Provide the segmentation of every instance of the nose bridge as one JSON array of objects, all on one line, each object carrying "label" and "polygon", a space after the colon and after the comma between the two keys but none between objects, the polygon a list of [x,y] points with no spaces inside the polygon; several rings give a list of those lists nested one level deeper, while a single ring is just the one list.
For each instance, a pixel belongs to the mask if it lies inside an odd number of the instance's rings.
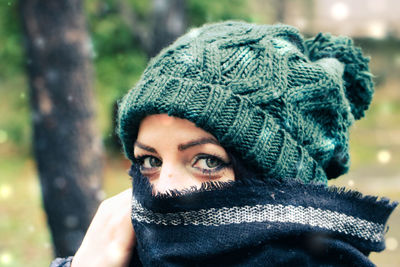
[{"label": "nose bridge", "polygon": [[158,178],[154,183],[154,189],[158,192],[165,192],[169,190],[176,189],[181,189],[185,187],[188,179],[187,175],[185,173],[184,168],[173,162],[163,162],[163,164],[161,168],[160,174]]},{"label": "nose bridge", "polygon": [[168,180],[175,176],[179,173],[178,166],[172,162],[164,162],[162,166],[159,179],[166,180]]}]

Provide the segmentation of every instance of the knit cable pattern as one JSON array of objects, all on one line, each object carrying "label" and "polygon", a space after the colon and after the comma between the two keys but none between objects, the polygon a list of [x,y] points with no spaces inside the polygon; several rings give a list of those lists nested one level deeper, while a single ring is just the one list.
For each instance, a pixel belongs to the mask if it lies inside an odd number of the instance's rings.
[{"label": "knit cable pattern", "polygon": [[[310,40],[305,42],[297,29],[284,25],[258,25],[239,22],[226,22],[202,26],[191,31],[160,52],[158,56],[152,59],[136,86],[121,100],[119,108],[119,132],[127,157],[133,160],[133,145],[136,138],[139,123],[146,115],[163,113],[190,120],[199,127],[213,134],[225,148],[233,149],[251,166],[270,177],[278,179],[298,179],[306,183],[313,182],[327,183],[327,179],[336,177],[346,172],[349,166],[348,142],[349,128],[355,119],[360,118],[359,104],[365,111],[372,96],[373,88],[368,68],[368,60],[354,47],[352,42],[340,42],[340,53],[331,53],[325,57],[317,53],[318,42]],[[351,86],[350,72],[345,65],[352,63],[351,69],[357,76]],[[358,91],[371,97],[362,97],[363,101],[355,101]],[[340,62],[342,53],[346,53],[346,62]],[[366,84],[368,90],[362,89],[354,90]],[[358,73],[355,66],[361,66]],[[333,48],[324,42],[324,46]]]}]

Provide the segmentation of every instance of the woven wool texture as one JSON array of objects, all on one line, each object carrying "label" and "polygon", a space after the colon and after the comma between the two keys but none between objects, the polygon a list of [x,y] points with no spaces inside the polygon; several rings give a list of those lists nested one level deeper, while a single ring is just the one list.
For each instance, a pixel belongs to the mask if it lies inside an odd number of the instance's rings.
[{"label": "woven wool texture", "polygon": [[192,121],[199,127],[213,134],[225,148],[236,152],[250,167],[261,172],[266,178],[281,179],[296,179],[306,182],[327,183],[327,179],[337,177],[347,171],[349,166],[349,155],[348,146],[349,128],[355,119],[360,119],[369,105],[373,92],[373,85],[368,65],[369,59],[363,56],[360,49],[354,46],[352,40],[346,37],[335,37],[328,34],[320,34],[309,40],[304,40],[296,28],[285,25],[260,25],[231,21],[207,25],[191,30],[153,58],[137,84],[122,100],[119,106],[118,131],[127,157],[133,160],[133,145],[137,135],[139,123],[146,115],[164,113]]}]

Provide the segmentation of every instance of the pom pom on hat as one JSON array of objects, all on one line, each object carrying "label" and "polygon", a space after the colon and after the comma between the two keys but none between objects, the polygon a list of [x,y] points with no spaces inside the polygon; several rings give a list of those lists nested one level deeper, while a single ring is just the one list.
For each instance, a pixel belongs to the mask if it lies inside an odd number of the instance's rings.
[{"label": "pom pom on hat", "polygon": [[346,95],[350,103],[352,113],[355,119],[363,118],[365,110],[367,110],[371,101],[374,90],[374,86],[372,80],[372,75],[369,71],[369,58],[363,56],[360,48],[354,46],[353,42],[350,38],[341,36],[337,37],[332,35],[319,33],[316,37],[305,41],[308,52],[308,56],[312,62],[324,58],[335,58],[344,64],[344,70],[343,77],[346,89]]}]

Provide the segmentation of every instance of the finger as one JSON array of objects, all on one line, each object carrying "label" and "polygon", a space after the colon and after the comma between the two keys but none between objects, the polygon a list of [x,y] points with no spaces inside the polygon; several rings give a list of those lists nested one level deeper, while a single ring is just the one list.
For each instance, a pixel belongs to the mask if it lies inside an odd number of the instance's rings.
[{"label": "finger", "polygon": [[118,230],[121,233],[116,236],[120,237],[118,241],[126,248],[131,248],[135,245],[136,239],[133,227],[131,220],[131,206],[132,192],[132,188],[129,188],[120,193],[115,196],[115,210],[121,210],[120,217],[121,215]]}]

